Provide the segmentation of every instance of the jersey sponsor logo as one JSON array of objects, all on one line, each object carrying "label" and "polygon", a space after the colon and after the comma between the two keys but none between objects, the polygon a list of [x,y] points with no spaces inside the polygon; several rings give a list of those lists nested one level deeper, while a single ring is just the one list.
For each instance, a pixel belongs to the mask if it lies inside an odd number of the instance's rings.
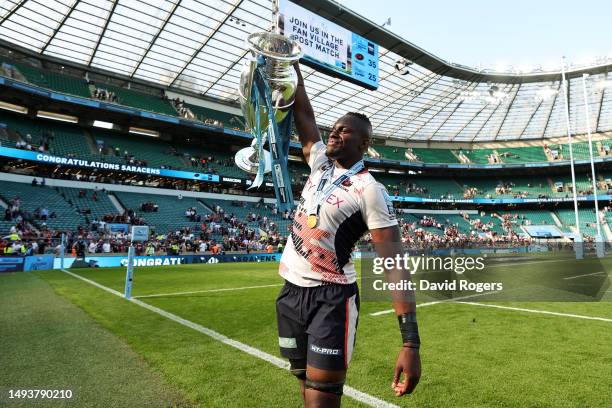
[{"label": "jersey sponsor logo", "polygon": [[310,344],[310,350],[318,354],[327,355],[333,355],[338,356],[342,354],[342,351],[339,349],[334,349],[321,347],[314,344]]},{"label": "jersey sponsor logo", "polygon": [[340,204],[345,201],[341,199],[333,193],[329,195],[326,200],[326,203],[336,206],[338,208],[340,208]]}]

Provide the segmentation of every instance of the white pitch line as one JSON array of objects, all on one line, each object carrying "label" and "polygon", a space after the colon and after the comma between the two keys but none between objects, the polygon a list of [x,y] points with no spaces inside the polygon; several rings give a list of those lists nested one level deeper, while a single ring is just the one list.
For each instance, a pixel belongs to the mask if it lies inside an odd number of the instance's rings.
[{"label": "white pitch line", "polygon": [[[288,370],[289,366],[288,362],[282,359],[228,337],[210,329],[159,308],[155,307],[137,299],[131,298],[129,301],[148,310],[158,314],[180,324],[204,334],[224,344],[228,345],[253,356],[268,362],[284,370]],[[398,406],[358,390],[345,384],[344,389],[344,394],[353,399],[375,408],[399,408]],[[102,285],[94,281],[64,269],[60,269],[65,273],[117,296],[123,297],[122,293]]]},{"label": "white pitch line", "polygon": [[602,271],[600,271],[598,272],[578,275],[564,278],[562,279],[567,280],[574,279],[587,276],[591,276],[596,275],[603,274],[606,272]]},{"label": "white pitch line", "polygon": [[581,318],[579,319],[595,320],[607,322],[612,322],[612,319],[600,317],[588,316],[555,312],[542,310],[521,308],[505,306],[490,304],[471,302],[458,302],[456,303],[476,306],[496,308],[508,310],[519,311],[531,313],[544,314],[564,317]]},{"label": "white pitch line", "polygon": [[231,291],[251,289],[262,288],[283,286],[283,284],[271,284],[269,285],[264,285],[243,287],[229,288],[222,288],[206,290],[195,291],[183,292],[179,292],[158,294],[154,294],[137,296],[133,296],[133,298],[146,298],[159,297],[179,295],[193,294],[202,293],[216,292]]},{"label": "white pitch line", "polygon": [[549,260],[527,261],[523,262],[503,263],[489,265],[484,267],[486,268],[492,268],[508,266],[515,266],[517,267],[523,265],[537,264],[555,262],[563,262],[566,260],[562,259],[557,259],[553,260]]},{"label": "white pitch line", "polygon": [[[492,291],[490,292],[486,292],[478,294],[469,295],[455,298],[429,302],[418,304],[416,306],[417,308],[422,307],[443,303],[447,303],[463,299],[467,299],[480,296],[496,293],[502,291]],[[369,316],[377,316],[392,313],[396,310],[392,309],[388,309],[382,311],[370,313]]]},{"label": "white pitch line", "polygon": [[[396,311],[393,309],[386,309],[388,310],[377,311],[379,312],[375,312],[368,314],[371,316],[377,316],[392,313]],[[418,304],[416,306],[417,308],[422,307],[424,307],[437,304],[444,302],[445,301],[431,301],[433,302],[429,302]]]}]

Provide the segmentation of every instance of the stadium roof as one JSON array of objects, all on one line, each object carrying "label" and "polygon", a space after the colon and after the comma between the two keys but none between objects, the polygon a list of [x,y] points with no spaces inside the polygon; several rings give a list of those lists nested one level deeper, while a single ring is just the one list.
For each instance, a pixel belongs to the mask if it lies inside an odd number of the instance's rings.
[{"label": "stadium roof", "polygon": [[[244,43],[247,34],[270,29],[273,2],[268,0],[6,0],[0,3],[0,38],[44,55],[170,87],[187,90],[227,102],[238,103],[237,86],[242,65],[247,53]],[[294,0],[299,4],[378,43],[380,47],[380,87],[374,92],[304,67],[308,90],[320,125],[329,126],[346,111],[362,111],[371,117],[375,135],[411,141],[474,141],[536,139],[566,135],[563,95],[559,72],[495,73],[449,63],[427,52],[334,2],[326,0]],[[572,133],[586,133],[581,73],[589,73],[589,105],[591,131],[612,131],[612,89],[609,61],[600,61],[599,65],[587,67],[570,67],[569,101]],[[396,62],[409,60],[408,74],[403,75],[396,67]]]}]

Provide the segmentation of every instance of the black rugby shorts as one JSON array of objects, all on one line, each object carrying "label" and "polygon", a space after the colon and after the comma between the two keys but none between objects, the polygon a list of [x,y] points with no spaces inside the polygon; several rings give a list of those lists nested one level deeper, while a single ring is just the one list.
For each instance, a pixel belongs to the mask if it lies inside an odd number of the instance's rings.
[{"label": "black rugby shorts", "polygon": [[289,359],[306,359],[308,365],[316,368],[330,370],[343,370],[348,368],[355,342],[355,335],[358,322],[359,304],[359,296],[357,284],[328,284],[315,287],[301,287],[286,281],[277,299],[276,304],[280,351],[282,356]]}]

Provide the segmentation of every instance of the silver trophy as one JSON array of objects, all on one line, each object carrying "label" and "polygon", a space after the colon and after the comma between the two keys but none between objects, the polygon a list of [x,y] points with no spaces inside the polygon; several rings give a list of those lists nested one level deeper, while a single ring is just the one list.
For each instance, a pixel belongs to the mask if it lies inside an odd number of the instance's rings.
[{"label": "silver trophy", "polygon": [[235,156],[235,162],[238,167],[247,172],[256,174],[261,163],[265,164],[264,172],[271,172],[271,156],[269,151],[264,150],[264,158],[260,157],[259,142],[263,145],[266,141],[265,135],[257,135],[257,116],[259,116],[261,134],[265,132],[269,124],[269,118],[266,104],[261,102],[258,108],[252,103],[252,93],[254,89],[254,75],[258,67],[258,57],[264,57],[265,61],[263,77],[270,90],[271,101],[274,111],[274,117],[277,123],[281,122],[287,115],[294,101],[297,87],[297,76],[292,65],[303,56],[299,46],[295,41],[279,34],[266,32],[250,34],[246,41],[252,57],[246,62],[242,72],[239,88],[241,106],[247,127],[254,136],[251,146],[238,151]]}]

